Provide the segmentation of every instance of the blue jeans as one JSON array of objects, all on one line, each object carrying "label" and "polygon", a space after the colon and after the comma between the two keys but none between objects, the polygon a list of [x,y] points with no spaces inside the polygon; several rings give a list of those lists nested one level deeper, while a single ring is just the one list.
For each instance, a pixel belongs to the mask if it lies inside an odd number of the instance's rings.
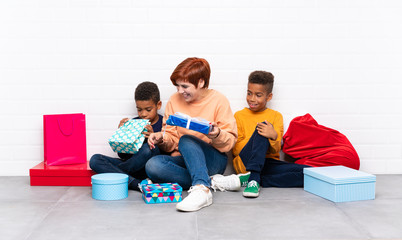
[{"label": "blue jeans", "polygon": [[269,158],[265,158],[266,153],[270,145],[269,140],[265,137],[260,135],[256,129],[252,136],[239,155],[245,166],[247,171],[251,171],[249,181],[254,180],[260,183],[262,187],[279,187],[283,188],[290,187],[303,187],[304,183],[304,178],[303,169],[311,166],[285,162]]},{"label": "blue jeans", "polygon": [[132,184],[134,188],[139,182],[137,179],[141,180],[146,178],[145,169],[145,165],[150,158],[161,153],[157,147],[151,150],[148,144],[144,143],[143,145],[137,153],[133,155],[128,159],[124,161],[119,158],[114,158],[99,154],[93,155],[90,160],[90,165],[91,169],[98,173],[123,173],[129,175],[129,179],[128,184]]},{"label": "blue jeans", "polygon": [[201,184],[210,187],[211,184],[209,176],[216,174],[222,174],[226,168],[227,160],[226,154],[220,152],[207,143],[191,135],[184,135],[179,139],[178,149],[182,156],[157,155],[151,158],[146,164],[146,172],[152,181],[163,183],[169,182],[172,183],[177,183],[185,189],[187,189],[195,185]]}]

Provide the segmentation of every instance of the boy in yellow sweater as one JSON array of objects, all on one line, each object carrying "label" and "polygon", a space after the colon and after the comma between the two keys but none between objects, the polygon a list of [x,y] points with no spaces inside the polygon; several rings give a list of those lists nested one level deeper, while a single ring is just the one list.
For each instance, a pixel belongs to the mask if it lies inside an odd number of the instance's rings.
[{"label": "boy in yellow sweater", "polygon": [[265,187],[294,187],[300,185],[300,174],[303,174],[304,165],[290,163],[279,161],[279,154],[281,147],[281,142],[284,130],[283,125],[283,119],[282,114],[265,106],[271,100],[273,96],[272,92],[274,80],[272,73],[264,71],[254,71],[249,76],[247,94],[247,102],[249,107],[239,111],[234,114],[237,124],[238,134],[238,138],[233,151],[234,157],[233,164],[243,186],[247,184],[242,196],[247,197],[259,197],[260,186]]}]

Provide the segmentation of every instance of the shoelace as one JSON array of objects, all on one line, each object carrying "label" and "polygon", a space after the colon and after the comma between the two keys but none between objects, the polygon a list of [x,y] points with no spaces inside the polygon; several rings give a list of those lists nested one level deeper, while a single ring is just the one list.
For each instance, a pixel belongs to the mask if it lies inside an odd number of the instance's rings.
[{"label": "shoelace", "polygon": [[202,186],[191,186],[188,191],[188,193],[189,193],[193,192],[197,190],[201,190],[203,191],[208,188],[204,186],[200,187]]},{"label": "shoelace", "polygon": [[189,190],[188,189],[188,193],[190,193],[194,191],[195,190],[197,190],[193,187],[195,186],[191,186]]},{"label": "shoelace", "polygon": [[248,183],[248,187],[258,187],[257,182],[253,180],[254,181],[252,181]]},{"label": "shoelace", "polygon": [[223,192],[227,190],[222,185],[222,184],[212,178],[211,181],[212,185],[211,183],[211,187],[214,191],[215,193],[217,189],[218,189]]}]

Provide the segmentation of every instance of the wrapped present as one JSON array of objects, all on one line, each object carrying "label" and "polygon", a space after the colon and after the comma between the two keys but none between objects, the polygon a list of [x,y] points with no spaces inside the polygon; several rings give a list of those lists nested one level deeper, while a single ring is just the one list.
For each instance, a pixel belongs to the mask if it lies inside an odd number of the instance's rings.
[{"label": "wrapped present", "polygon": [[95,174],[89,166],[89,162],[78,164],[61,165],[51,166],[44,163],[46,162],[41,162],[34,167],[29,170],[30,180],[30,185],[33,186],[91,186],[91,176]]},{"label": "wrapped present", "polygon": [[304,168],[304,190],[306,191],[335,202],[341,202],[365,200],[375,199],[375,190],[376,176],[374,175],[363,172],[343,166],[331,166],[327,167],[320,167]]},{"label": "wrapped present", "polygon": [[182,188],[179,184],[175,183],[163,183],[159,184],[147,184],[141,185],[142,195],[143,200],[148,204],[163,203],[180,202],[182,199]]},{"label": "wrapped present", "polygon": [[138,152],[142,145],[145,139],[145,137],[142,133],[146,125],[149,124],[149,120],[143,119],[130,119],[122,126],[110,137],[108,141],[113,151],[120,153],[125,153],[134,154]]},{"label": "wrapped present", "polygon": [[127,174],[117,173],[102,173],[100,174],[96,174],[91,177],[92,183],[92,198],[99,200],[118,200],[123,199],[128,197],[128,180],[129,178]]},{"label": "wrapped present", "polygon": [[174,115],[170,115],[166,122],[169,125],[182,127],[199,132],[206,134],[210,132],[212,128],[212,124],[208,121],[203,119],[197,118],[193,118],[185,114],[176,112]]}]

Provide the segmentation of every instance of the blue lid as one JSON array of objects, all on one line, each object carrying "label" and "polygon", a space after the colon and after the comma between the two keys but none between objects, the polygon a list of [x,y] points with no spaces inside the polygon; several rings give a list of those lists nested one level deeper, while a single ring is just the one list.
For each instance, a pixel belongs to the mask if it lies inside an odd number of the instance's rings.
[{"label": "blue lid", "polygon": [[94,175],[91,177],[92,183],[99,184],[117,184],[124,183],[128,182],[128,176],[127,174],[115,173],[101,173],[103,174],[98,174]]},{"label": "blue lid", "polygon": [[304,168],[304,174],[314,177],[333,184],[346,184],[353,183],[372,182],[376,181],[376,176],[374,175],[363,172],[346,167],[342,166],[330,166],[328,167],[320,167]]},{"label": "blue lid", "polygon": [[143,192],[158,193],[171,192],[175,192],[182,191],[182,187],[177,183],[162,183],[158,184],[145,184],[141,185]]}]

